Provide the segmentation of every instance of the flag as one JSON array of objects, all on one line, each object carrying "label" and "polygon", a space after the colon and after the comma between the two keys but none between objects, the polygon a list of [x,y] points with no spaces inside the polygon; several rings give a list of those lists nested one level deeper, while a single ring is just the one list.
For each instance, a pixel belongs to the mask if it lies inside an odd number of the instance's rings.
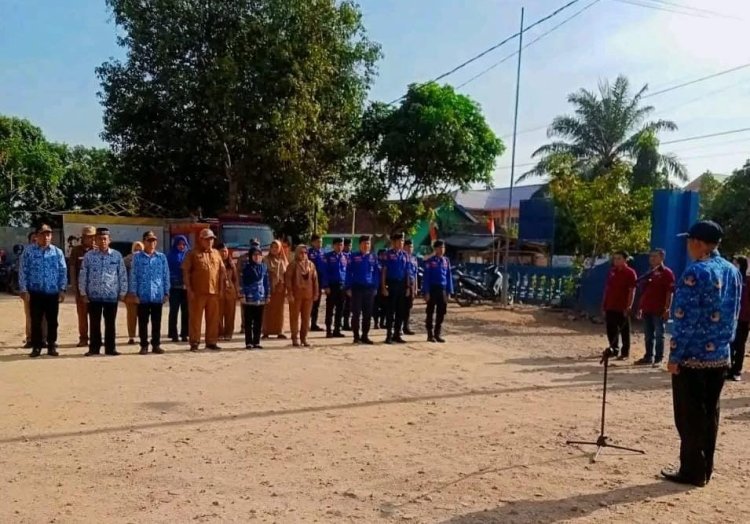
[{"label": "flag", "polygon": [[495,234],[495,223],[493,218],[491,217],[489,217],[487,225],[489,230],[494,237]]},{"label": "flag", "polygon": [[438,232],[437,225],[434,221],[430,223],[429,232],[430,238],[432,242],[433,242],[438,239]]}]

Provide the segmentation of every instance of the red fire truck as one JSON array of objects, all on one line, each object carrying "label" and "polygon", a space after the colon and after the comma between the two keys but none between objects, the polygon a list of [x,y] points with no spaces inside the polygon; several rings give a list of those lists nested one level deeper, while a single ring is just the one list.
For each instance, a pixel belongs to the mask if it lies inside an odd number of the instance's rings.
[{"label": "red fire truck", "polygon": [[201,229],[210,228],[216,234],[218,241],[223,243],[228,247],[233,258],[238,258],[249,251],[251,240],[257,239],[264,254],[267,252],[274,238],[273,232],[269,226],[261,222],[259,216],[251,215],[222,215],[217,218],[204,218],[197,220],[188,219],[171,221],[169,225],[170,239],[179,234],[188,237],[191,246],[195,246]]}]

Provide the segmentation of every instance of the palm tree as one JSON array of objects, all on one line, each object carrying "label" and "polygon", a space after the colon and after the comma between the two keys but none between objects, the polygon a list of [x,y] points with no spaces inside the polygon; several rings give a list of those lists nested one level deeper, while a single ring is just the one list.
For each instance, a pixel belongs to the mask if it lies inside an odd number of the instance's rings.
[{"label": "palm tree", "polygon": [[632,97],[628,78],[619,75],[614,83],[604,82],[599,84],[599,94],[583,89],[569,95],[568,100],[575,108],[575,114],[556,117],[548,129],[547,136],[561,138],[537,149],[532,156],[541,158],[536,167],[518,179],[546,175],[551,158],[562,154],[572,156],[583,177],[593,178],[604,172],[618,159],[635,163],[639,161],[658,174],[662,172],[682,180],[687,180],[686,168],[672,155],[658,153],[657,133],[661,131],[675,131],[678,125],[668,120],[647,121],[647,117],[654,111],[654,106],[642,105],[642,99],[647,89],[645,85]]}]

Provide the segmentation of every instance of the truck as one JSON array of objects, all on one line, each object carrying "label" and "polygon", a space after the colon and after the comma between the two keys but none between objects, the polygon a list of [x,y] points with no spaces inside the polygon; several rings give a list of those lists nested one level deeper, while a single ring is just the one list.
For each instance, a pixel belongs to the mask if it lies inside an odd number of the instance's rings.
[{"label": "truck", "polygon": [[170,239],[178,235],[183,235],[187,237],[191,246],[196,246],[199,233],[202,229],[209,228],[213,231],[219,242],[224,243],[228,248],[232,257],[236,259],[247,253],[252,239],[257,239],[264,254],[267,252],[274,237],[272,229],[268,225],[261,222],[261,218],[256,215],[236,214],[238,215],[221,215],[217,218],[187,219],[170,221],[169,228]]}]

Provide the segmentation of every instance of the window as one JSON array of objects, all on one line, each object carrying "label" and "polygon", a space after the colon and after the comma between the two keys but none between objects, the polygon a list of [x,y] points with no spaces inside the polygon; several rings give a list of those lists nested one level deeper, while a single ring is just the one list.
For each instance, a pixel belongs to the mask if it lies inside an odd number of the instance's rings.
[{"label": "window", "polygon": [[271,243],[274,239],[272,230],[269,226],[260,224],[228,224],[222,226],[221,235],[221,240],[229,249],[245,248],[249,248],[251,240],[257,238],[261,245],[261,249],[268,249]]}]

